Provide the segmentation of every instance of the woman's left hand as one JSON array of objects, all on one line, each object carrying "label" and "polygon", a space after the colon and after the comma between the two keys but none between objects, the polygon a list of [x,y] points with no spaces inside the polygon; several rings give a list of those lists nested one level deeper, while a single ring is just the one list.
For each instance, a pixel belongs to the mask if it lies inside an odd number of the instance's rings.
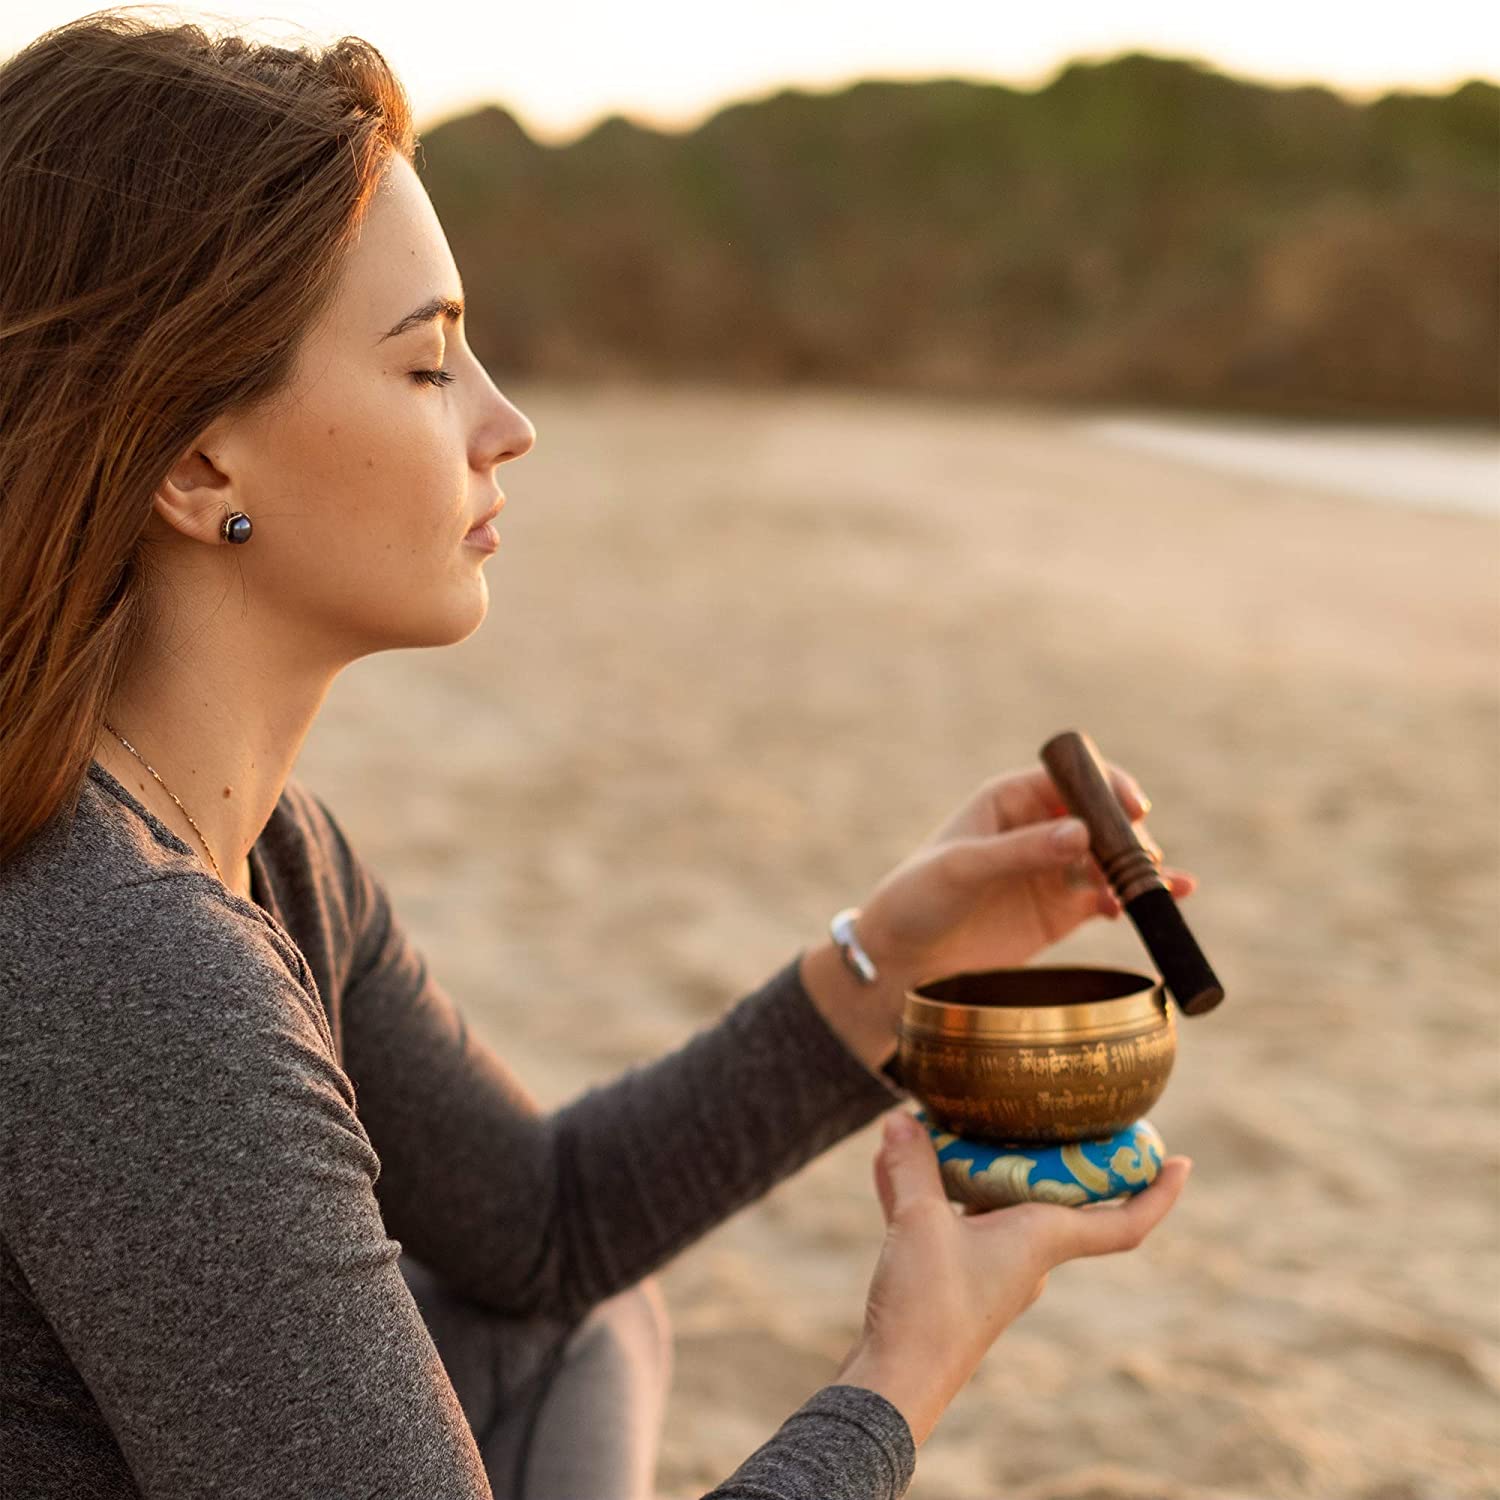
[{"label": "woman's left hand", "polygon": [[[904,988],[963,972],[1020,966],[1095,915],[1117,918],[1123,910],[1088,848],[1087,828],[1072,817],[1044,766],[994,777],[878,885],[863,907],[855,928],[860,941],[884,976],[900,977]],[[1182,898],[1197,888],[1193,875],[1161,865],[1161,851],[1142,823],[1150,805],[1131,775],[1107,764],[1110,781],[1145,848],[1153,855],[1174,897]]]}]

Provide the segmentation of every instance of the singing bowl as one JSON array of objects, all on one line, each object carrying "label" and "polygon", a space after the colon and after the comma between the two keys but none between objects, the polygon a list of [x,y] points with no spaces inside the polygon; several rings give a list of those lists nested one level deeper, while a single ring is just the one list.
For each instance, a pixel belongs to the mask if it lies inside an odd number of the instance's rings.
[{"label": "singing bowl", "polygon": [[961,974],[908,991],[897,1040],[901,1081],[940,1129],[971,1141],[1026,1145],[1057,1145],[1109,1139],[1140,1119],[1162,1094],[1177,1053],[1174,1008],[1160,981],[1133,972],[1093,967],[1032,967]]}]

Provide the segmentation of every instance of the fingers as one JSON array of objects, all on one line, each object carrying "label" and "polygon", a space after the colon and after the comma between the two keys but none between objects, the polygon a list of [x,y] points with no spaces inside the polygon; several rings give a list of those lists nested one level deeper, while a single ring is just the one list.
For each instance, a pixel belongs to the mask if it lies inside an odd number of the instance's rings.
[{"label": "fingers", "polygon": [[1065,818],[1033,823],[988,837],[954,839],[943,848],[943,857],[951,876],[965,884],[977,883],[1012,874],[1027,874],[1059,868],[1077,860],[1088,848],[1088,831],[1078,819]]},{"label": "fingers", "polygon": [[[1099,914],[1117,918],[1123,911],[1091,856],[1087,855],[1087,833],[1077,835],[1081,844],[1070,856],[1062,857],[1066,846],[1048,846],[1045,841],[1050,831],[1074,821],[1045,767],[993,778],[985,787],[997,832],[975,837],[972,823],[963,831],[958,822],[935,837],[956,861],[955,872],[972,879],[1044,869],[1050,865],[1075,866],[1078,873],[1064,878],[1078,890],[1094,885]],[[1173,896],[1180,899],[1194,893],[1199,881],[1188,872],[1165,867],[1162,847],[1142,822],[1152,805],[1132,775],[1113,764],[1107,766],[1112,786],[1145,849],[1159,869]],[[1038,842],[1015,844],[1004,842],[1028,833]]]},{"label": "fingers", "polygon": [[885,1222],[888,1226],[895,1218],[895,1192],[890,1173],[889,1155],[883,1144],[876,1152],[873,1163],[873,1171],[877,1195]]},{"label": "fingers", "polygon": [[1093,858],[1086,857],[1071,861],[1065,866],[1062,872],[1063,881],[1070,889],[1104,889],[1107,885],[1107,880],[1097,862]]},{"label": "fingers", "polygon": [[1133,822],[1141,819],[1150,811],[1152,804],[1134,777],[1111,763],[1106,763],[1109,779],[1113,790]]},{"label": "fingers", "polygon": [[1175,1204],[1191,1171],[1192,1162],[1186,1157],[1170,1157],[1163,1163],[1156,1181],[1148,1188],[1120,1204],[1108,1204],[1072,1210],[1065,1216],[1049,1216],[1047,1228],[1049,1257],[1054,1265],[1070,1259],[1114,1253],[1137,1247]]},{"label": "fingers", "polygon": [[883,1139],[875,1161],[876,1186],[887,1224],[929,1202],[947,1203],[936,1153],[927,1130],[905,1110],[896,1108],[886,1116],[883,1127]]}]

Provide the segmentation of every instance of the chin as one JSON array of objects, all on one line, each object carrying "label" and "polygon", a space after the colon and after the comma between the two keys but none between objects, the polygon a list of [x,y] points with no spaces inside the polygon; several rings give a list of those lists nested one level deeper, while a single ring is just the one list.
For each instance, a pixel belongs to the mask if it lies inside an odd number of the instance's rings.
[{"label": "chin", "polygon": [[488,590],[481,573],[479,588],[465,608],[456,609],[440,623],[436,622],[430,638],[416,644],[432,646],[454,645],[466,640],[478,630],[487,617],[489,601]]},{"label": "chin", "polygon": [[468,598],[463,598],[459,590],[454,590],[449,609],[441,613],[430,611],[423,617],[386,616],[371,630],[362,656],[390,650],[431,648],[455,645],[467,639],[477,631],[487,618],[489,603],[488,588],[481,575],[478,586],[468,590]]}]

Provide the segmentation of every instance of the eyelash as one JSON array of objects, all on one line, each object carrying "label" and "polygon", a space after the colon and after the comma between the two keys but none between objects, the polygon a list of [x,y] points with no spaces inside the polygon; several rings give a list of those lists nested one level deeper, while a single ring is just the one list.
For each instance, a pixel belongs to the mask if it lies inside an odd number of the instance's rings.
[{"label": "eyelash", "polygon": [[435,386],[444,386],[449,384],[456,378],[452,373],[440,368],[433,370],[419,370],[411,372],[413,379],[419,382]]}]

